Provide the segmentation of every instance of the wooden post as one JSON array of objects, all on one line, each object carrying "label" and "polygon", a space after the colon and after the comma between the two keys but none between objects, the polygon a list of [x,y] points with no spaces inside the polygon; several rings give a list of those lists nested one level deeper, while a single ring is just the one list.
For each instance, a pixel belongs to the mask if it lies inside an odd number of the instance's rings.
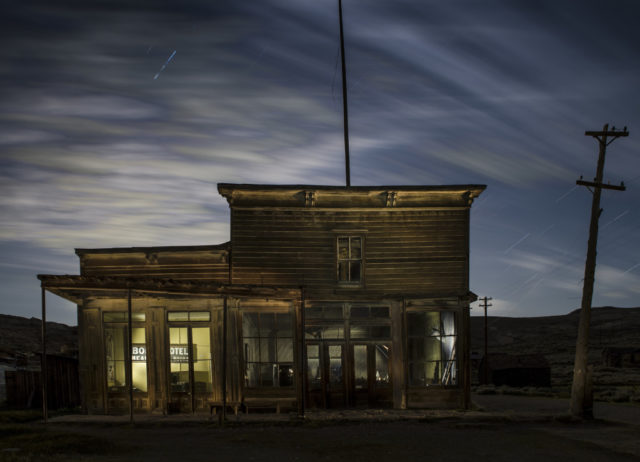
[{"label": "wooden post", "polygon": [[[629,136],[625,126],[624,131],[608,130],[608,124],[605,124],[602,131],[586,131],[585,135],[595,137],[599,142],[599,154],[595,182],[589,182],[578,180],[577,184],[593,188],[593,194],[587,253],[585,267],[583,291],[575,357],[570,409],[572,415],[579,418],[593,418],[592,410],[588,404],[587,391],[592,386],[588,382],[589,376],[587,368],[589,332],[597,250],[598,224],[600,215],[602,211],[600,207],[601,192],[602,188],[609,189],[624,190],[624,185],[614,186],[603,184],[603,172],[607,145],[620,136]],[[607,137],[613,137],[611,141],[607,142]]]},{"label": "wooden post", "polygon": [[42,324],[41,335],[42,347],[41,368],[41,372],[40,376],[41,380],[42,396],[42,406],[43,418],[45,425],[48,421],[48,409],[47,396],[48,392],[47,387],[47,381],[48,377],[47,370],[47,361],[46,338],[46,290],[44,284],[41,287]]},{"label": "wooden post", "polygon": [[304,285],[300,289],[300,306],[299,315],[296,320],[297,329],[299,358],[297,379],[298,383],[298,418],[304,419],[305,415],[306,383],[306,377],[307,371],[305,365],[306,352],[305,329],[305,294]]},{"label": "wooden post", "polygon": [[220,416],[220,424],[223,425],[226,419],[227,387],[227,328],[228,296],[225,294],[223,302],[223,336],[222,343],[223,341],[222,356],[222,408]]},{"label": "wooden post", "polygon": [[132,362],[132,300],[131,287],[128,290],[128,329],[127,348],[127,352],[125,357],[128,377],[129,405],[130,415],[130,423],[133,423],[134,419],[133,417],[134,411],[133,405]]}]

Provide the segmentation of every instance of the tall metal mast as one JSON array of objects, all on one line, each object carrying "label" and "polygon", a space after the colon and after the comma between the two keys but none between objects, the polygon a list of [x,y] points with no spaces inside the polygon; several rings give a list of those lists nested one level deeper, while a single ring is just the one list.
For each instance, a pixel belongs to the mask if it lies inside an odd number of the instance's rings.
[{"label": "tall metal mast", "polygon": [[342,81],[343,105],[344,135],[345,152],[346,184],[347,188],[351,186],[350,177],[350,161],[349,150],[348,127],[348,116],[347,93],[346,73],[345,56],[344,35],[343,30],[342,7],[342,0],[338,0],[339,8],[340,37],[341,57]]}]

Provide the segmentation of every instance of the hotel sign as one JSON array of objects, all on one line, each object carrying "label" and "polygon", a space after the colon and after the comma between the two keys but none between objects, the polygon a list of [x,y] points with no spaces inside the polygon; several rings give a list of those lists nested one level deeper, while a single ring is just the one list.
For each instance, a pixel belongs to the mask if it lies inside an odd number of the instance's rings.
[{"label": "hotel sign", "polygon": [[[170,347],[170,363],[189,363],[189,349],[187,344],[171,344]],[[193,347],[195,353],[195,344]]]},{"label": "hotel sign", "polygon": [[147,360],[147,354],[146,345],[144,344],[132,344],[132,356],[131,358],[132,362],[146,362]]}]

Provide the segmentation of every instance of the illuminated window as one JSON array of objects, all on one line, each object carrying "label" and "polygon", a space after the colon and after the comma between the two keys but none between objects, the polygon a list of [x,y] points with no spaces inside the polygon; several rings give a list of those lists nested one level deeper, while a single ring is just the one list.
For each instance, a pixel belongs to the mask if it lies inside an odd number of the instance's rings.
[{"label": "illuminated window", "polygon": [[434,311],[430,312],[407,312],[409,375],[409,382],[411,386],[427,386],[438,385],[453,386],[457,385],[457,356],[456,347],[457,333],[454,313],[445,311],[441,312]]},{"label": "illuminated window", "polygon": [[243,313],[243,331],[244,357],[246,366],[245,375],[245,382],[247,387],[286,387],[293,386],[293,340],[292,317],[289,313],[248,313]]},{"label": "illuminated window", "polygon": [[363,276],[363,241],[362,237],[342,236],[337,238],[337,278],[340,283],[361,283]]},{"label": "illuminated window", "polygon": [[[106,312],[103,316],[104,321],[105,349],[105,358],[107,385],[108,391],[117,392],[125,391],[128,387],[125,353],[127,349],[128,337],[127,333],[128,326],[125,324],[129,318],[126,312]],[[132,326],[131,358],[132,382],[134,391],[147,392],[147,352],[145,328],[141,326]],[[145,320],[144,313],[132,313],[132,320]]]}]

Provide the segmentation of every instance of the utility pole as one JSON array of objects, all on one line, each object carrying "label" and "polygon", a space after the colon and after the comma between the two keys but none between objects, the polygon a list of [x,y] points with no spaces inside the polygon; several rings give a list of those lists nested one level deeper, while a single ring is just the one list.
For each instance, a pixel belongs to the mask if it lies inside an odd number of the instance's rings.
[{"label": "utility pole", "polygon": [[617,131],[614,126],[610,131],[607,123],[601,131],[586,131],[584,135],[594,137],[599,143],[599,153],[596,176],[593,182],[583,181],[582,177],[575,183],[587,187],[593,194],[587,254],[585,267],[583,291],[575,358],[570,410],[573,416],[580,418],[592,418],[592,400],[591,375],[587,365],[589,332],[596,260],[596,254],[599,218],[602,211],[600,207],[601,189],[610,189],[624,191],[625,187],[623,182],[618,186],[603,183],[603,175],[606,147],[619,137],[626,137],[629,133],[626,128]]},{"label": "utility pole", "polygon": [[483,381],[485,384],[489,382],[488,377],[488,324],[487,309],[493,305],[487,302],[493,298],[489,297],[485,297],[483,298],[479,298],[481,305],[484,309],[484,350],[483,373]]}]

